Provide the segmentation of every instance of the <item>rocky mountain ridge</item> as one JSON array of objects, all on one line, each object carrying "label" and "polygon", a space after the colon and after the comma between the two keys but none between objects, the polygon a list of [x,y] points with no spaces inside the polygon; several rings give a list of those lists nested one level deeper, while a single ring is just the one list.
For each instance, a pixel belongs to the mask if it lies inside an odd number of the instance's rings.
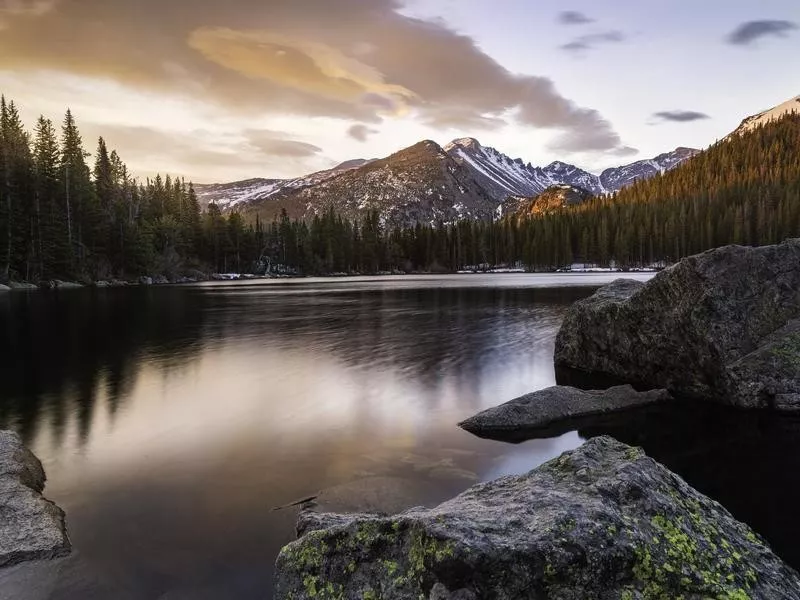
[{"label": "rocky mountain ridge", "polygon": [[351,218],[361,216],[367,210],[377,210],[384,221],[400,225],[412,225],[416,223],[449,222],[465,218],[485,219],[509,213],[503,206],[509,199],[536,197],[555,186],[567,186],[586,191],[590,195],[614,192],[635,181],[674,168],[695,154],[694,150],[682,148],[655,158],[604,171],[601,175],[593,174],[567,163],[556,161],[544,167],[535,167],[519,158],[513,159],[494,148],[483,146],[474,138],[460,138],[442,147],[430,140],[426,140],[381,159],[348,161],[334,168],[292,180],[254,179],[226,184],[201,185],[196,187],[201,204],[215,203],[224,211],[236,210],[250,216],[257,214],[266,220],[272,220],[284,210],[293,218],[310,218],[332,208],[338,213]]},{"label": "rocky mountain ridge", "polygon": [[[225,211],[234,210],[271,221],[284,210],[292,217],[307,219],[330,209],[350,218],[361,217],[367,211],[378,211],[384,222],[400,225],[445,222],[466,218],[484,219],[508,214],[506,203],[537,197],[555,186],[569,186],[596,195],[614,193],[640,180],[647,179],[674,169],[698,154],[698,150],[682,146],[655,157],[608,169],[597,175],[563,161],[555,161],[541,168],[519,158],[514,159],[494,148],[482,145],[475,137],[458,138],[443,147],[428,139],[380,160],[351,160],[331,169],[294,179],[255,179],[233,183],[196,186],[201,204],[215,203]],[[732,135],[749,131],[758,126],[800,109],[800,95],[772,109],[747,118]]]}]

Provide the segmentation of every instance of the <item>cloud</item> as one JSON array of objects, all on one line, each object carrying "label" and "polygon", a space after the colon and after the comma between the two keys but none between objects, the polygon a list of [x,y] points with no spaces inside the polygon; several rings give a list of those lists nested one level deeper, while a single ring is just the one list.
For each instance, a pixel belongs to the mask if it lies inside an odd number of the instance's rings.
[{"label": "cloud", "polygon": [[552,150],[564,152],[585,152],[618,151],[626,149],[620,138],[611,125],[598,111],[579,107],[557,94],[552,82],[548,79],[531,77],[521,83],[520,93],[522,97],[518,118],[521,122],[536,127],[549,128],[560,128],[561,132],[549,146]]},{"label": "cloud", "polygon": [[570,10],[559,13],[558,18],[558,23],[565,25],[576,25],[589,24],[594,22],[594,20],[583,13],[578,11],[574,11]]},{"label": "cloud", "polygon": [[399,113],[404,112],[404,107],[417,95],[403,86],[386,83],[381,73],[373,67],[348,56],[332,46],[265,30],[237,31],[225,28],[201,28],[191,33],[189,40],[189,46],[201,53],[209,60],[251,79],[262,79],[286,88],[293,89],[323,98],[348,102],[358,102],[363,98],[379,99]]},{"label": "cloud", "polygon": [[376,130],[372,129],[367,126],[363,124],[354,124],[349,128],[347,132],[348,136],[360,142],[366,142],[369,136],[379,132]]},{"label": "cloud", "polygon": [[54,8],[58,0],[0,0],[0,31],[10,26],[10,23],[13,18],[33,18],[42,16]]},{"label": "cloud", "polygon": [[[128,164],[137,166],[136,172],[146,176],[165,171],[165,164],[171,165],[170,170],[173,175],[182,176],[200,183],[265,174],[273,174],[281,167],[287,175],[294,169],[296,175],[312,171],[305,161],[310,157],[319,155],[322,150],[314,145],[292,139],[284,133],[266,130],[248,130],[242,133],[221,134],[204,130],[195,130],[186,132],[164,131],[148,127],[117,125],[88,122],[79,124],[88,149],[94,150],[94,142],[100,134],[104,137],[110,148],[119,149],[122,159]],[[319,163],[318,168],[324,168],[325,164]]]},{"label": "cloud", "polygon": [[313,156],[322,152],[322,149],[316,145],[305,142],[287,139],[286,134],[267,130],[247,130],[243,134],[248,144],[258,152],[272,156],[285,157],[304,158]]},{"label": "cloud", "polygon": [[[402,14],[400,0],[229,0],[223,4],[217,0],[137,0],[71,0],[68,10],[50,10],[33,19],[14,18],[0,37],[0,72],[60,72],[148,91],[157,97],[191,97],[223,108],[238,119],[294,117],[341,119],[365,125],[404,114],[437,129],[498,129],[511,122],[556,131],[576,151],[614,151],[624,147],[611,125],[597,111],[581,107],[560,93],[549,78],[511,73],[485,52],[468,36],[457,32],[441,21],[427,21]],[[618,31],[580,37],[581,48],[624,39]],[[153,27],[152,16],[158,14],[159,27]]]},{"label": "cloud", "polygon": [[783,20],[756,20],[743,23],[735,30],[727,36],[727,42],[732,45],[747,46],[751,45],[760,39],[766,37],[787,37],[789,33],[798,29],[798,25],[794,22]]},{"label": "cloud", "polygon": [[600,33],[581,36],[570,42],[559,47],[565,51],[578,53],[587,51],[599,45],[611,43],[619,43],[625,41],[626,37],[622,32],[614,30]]},{"label": "cloud", "polygon": [[653,115],[655,118],[663,121],[680,122],[690,122],[708,119],[711,117],[705,113],[688,110],[674,110],[672,111],[664,111],[658,112]]}]

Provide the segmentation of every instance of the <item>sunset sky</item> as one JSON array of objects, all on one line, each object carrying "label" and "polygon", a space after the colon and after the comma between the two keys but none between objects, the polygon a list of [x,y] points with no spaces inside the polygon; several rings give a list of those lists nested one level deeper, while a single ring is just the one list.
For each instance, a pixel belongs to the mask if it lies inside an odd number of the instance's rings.
[{"label": "sunset sky", "polygon": [[681,145],[704,147],[733,130],[742,118],[800,94],[800,3],[796,0],[575,0],[568,5],[556,0],[107,0],[0,0],[0,91],[17,102],[29,127],[40,113],[59,121],[68,105],[75,113],[90,152],[101,134],[139,176],[168,171],[201,182],[302,175],[354,157],[381,157],[427,137],[443,144],[456,137],[471,136],[512,156],[541,165],[559,159],[593,170],[649,157]]}]

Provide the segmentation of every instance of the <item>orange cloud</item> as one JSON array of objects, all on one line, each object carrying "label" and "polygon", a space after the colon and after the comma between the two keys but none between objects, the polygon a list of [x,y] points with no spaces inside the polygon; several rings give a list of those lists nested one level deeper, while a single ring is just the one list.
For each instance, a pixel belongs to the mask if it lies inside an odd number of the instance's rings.
[{"label": "orange cloud", "polygon": [[386,83],[382,74],[376,69],[328,45],[302,38],[298,39],[265,30],[240,31],[224,28],[204,28],[193,31],[189,38],[189,46],[198,51],[209,60],[252,79],[263,79],[282,87],[290,88],[325,98],[358,104],[366,94],[383,98],[396,108],[395,113],[402,113],[408,101],[416,98],[415,93],[401,86]]},{"label": "orange cloud", "polygon": [[402,15],[400,0],[169,0],[60,0],[55,9],[43,0],[0,0],[0,7],[15,10],[0,38],[0,70],[18,74],[46,70],[117,81],[125,85],[172,96],[203,98],[240,117],[289,116],[338,118],[356,123],[374,124],[396,115],[413,115],[422,123],[437,129],[495,129],[510,123],[553,130],[562,137],[556,142],[566,151],[618,151],[625,147],[611,124],[596,111],[582,107],[560,94],[549,78],[511,73],[485,52],[468,36],[457,33],[442,21],[426,21]]}]

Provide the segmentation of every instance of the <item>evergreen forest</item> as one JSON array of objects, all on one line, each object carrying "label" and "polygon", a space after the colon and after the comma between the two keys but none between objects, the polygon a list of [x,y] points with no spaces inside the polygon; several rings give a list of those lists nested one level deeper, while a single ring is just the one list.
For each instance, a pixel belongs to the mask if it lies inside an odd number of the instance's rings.
[{"label": "evergreen forest", "polygon": [[285,214],[273,222],[247,221],[236,212],[224,216],[214,204],[202,211],[192,184],[166,175],[142,181],[133,177],[120,156],[100,138],[90,156],[70,110],[58,125],[41,116],[30,131],[22,124],[16,104],[3,98],[0,107],[0,281],[37,281],[55,278],[89,281],[109,278],[134,279],[142,275],[162,275],[172,279],[195,273],[280,272],[302,274],[401,272],[448,272],[469,268],[516,266],[538,271],[554,270],[576,262],[630,268],[672,263],[688,255],[731,243],[762,246],[800,235],[800,114],[789,115],[748,134],[721,141],[673,171],[637,183],[613,195],[602,196],[547,214],[445,224],[422,224],[406,229],[385,229],[377,213],[367,213],[358,221],[348,221],[332,210],[309,221],[290,220]]}]

